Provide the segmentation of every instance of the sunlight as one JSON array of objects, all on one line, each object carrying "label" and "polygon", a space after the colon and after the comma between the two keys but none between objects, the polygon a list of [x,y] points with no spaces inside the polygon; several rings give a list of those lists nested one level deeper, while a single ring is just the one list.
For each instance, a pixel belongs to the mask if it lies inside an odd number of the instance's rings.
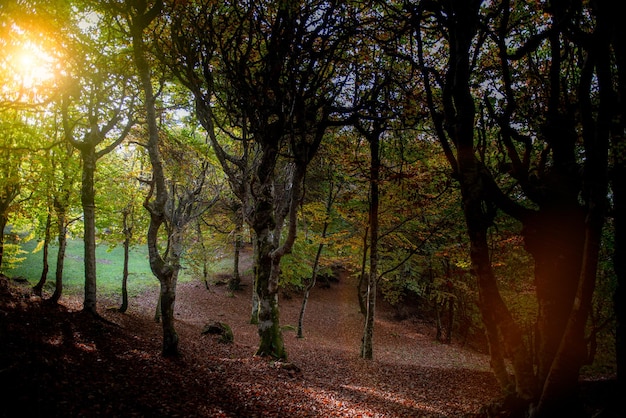
[{"label": "sunlight", "polygon": [[38,101],[46,88],[54,83],[56,73],[58,69],[58,60],[41,45],[28,38],[28,34],[17,27],[12,28],[16,35],[7,49],[0,53],[0,80],[2,84],[1,93],[6,99],[22,101],[27,100]]},{"label": "sunlight", "polygon": [[14,66],[15,76],[22,87],[26,89],[32,89],[50,80],[54,77],[53,66],[53,58],[38,46],[27,40],[17,52],[14,61]]}]

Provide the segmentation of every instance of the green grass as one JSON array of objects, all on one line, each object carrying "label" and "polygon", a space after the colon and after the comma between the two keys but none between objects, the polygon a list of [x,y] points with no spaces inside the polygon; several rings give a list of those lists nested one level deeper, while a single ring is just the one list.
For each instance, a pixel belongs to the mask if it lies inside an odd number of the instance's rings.
[{"label": "green grass", "polygon": [[[117,246],[111,249],[108,245],[98,245],[96,252],[97,266],[96,264],[98,295],[105,297],[120,297],[121,293],[123,266],[123,246]],[[83,293],[84,285],[84,268],[83,255],[84,249],[82,240],[70,240],[67,247],[64,265],[63,284],[63,293],[69,295],[78,295]],[[128,288],[129,296],[134,296],[152,287],[158,286],[158,281],[151,272],[149,265],[147,246],[135,246],[130,250]],[[18,256],[26,259],[14,268],[7,268],[4,272],[8,277],[21,277],[27,279],[31,285],[35,285],[41,276],[43,251],[32,252],[38,247],[35,240],[22,244],[22,250],[26,252]],[[57,245],[51,245],[49,256],[49,270],[47,283],[45,289],[53,290],[56,271],[56,261],[58,250]],[[183,268],[179,277],[180,282],[193,280],[192,276]]]}]

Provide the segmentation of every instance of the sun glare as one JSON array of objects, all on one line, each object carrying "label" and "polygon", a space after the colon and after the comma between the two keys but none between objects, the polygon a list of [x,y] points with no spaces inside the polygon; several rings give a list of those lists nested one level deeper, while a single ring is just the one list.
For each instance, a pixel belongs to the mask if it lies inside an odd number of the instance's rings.
[{"label": "sun glare", "polygon": [[34,88],[52,79],[54,75],[53,68],[53,61],[52,57],[36,45],[26,42],[16,54],[14,59],[15,63],[15,76],[22,88],[29,89]]},{"label": "sun glare", "polygon": [[0,53],[0,94],[4,100],[31,101],[40,101],[46,94],[46,90],[54,84],[55,74],[58,70],[57,60],[40,45],[26,38],[27,34],[23,31],[13,28],[17,33],[12,42],[4,44],[8,47]]}]

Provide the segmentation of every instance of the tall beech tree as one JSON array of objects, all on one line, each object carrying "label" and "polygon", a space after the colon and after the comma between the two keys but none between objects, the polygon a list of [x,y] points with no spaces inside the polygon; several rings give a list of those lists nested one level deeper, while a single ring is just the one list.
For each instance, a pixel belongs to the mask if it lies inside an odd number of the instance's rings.
[{"label": "tall beech tree", "polygon": [[[131,114],[126,114],[125,119],[121,112],[132,111],[128,106],[126,94],[123,94],[118,103],[111,103],[110,89],[102,85],[91,85],[96,89],[88,94],[88,100],[85,120],[81,117],[77,119],[71,117],[69,110],[71,99],[66,96],[63,101],[63,117],[65,137],[66,141],[71,144],[80,152],[82,163],[81,202],[83,209],[84,235],[85,289],[83,308],[86,312],[96,313],[97,295],[96,288],[97,284],[96,263],[96,229],[95,184],[94,180],[97,162],[101,157],[115,149],[126,137],[135,122]],[[108,106],[112,104],[117,106],[112,109]],[[114,137],[108,139],[109,134]]]},{"label": "tall beech tree", "polygon": [[83,13],[96,13],[97,19],[90,22],[88,26],[82,28],[74,21],[74,38],[71,44],[74,49],[67,67],[66,87],[61,100],[61,108],[64,134],[65,140],[79,151],[82,163],[81,200],[83,211],[84,233],[85,293],[83,307],[86,312],[97,314],[96,307],[97,302],[96,241],[95,171],[98,160],[115,149],[126,138],[135,122],[134,115],[134,94],[130,69],[120,46],[115,41],[114,25],[95,10],[87,9]]},{"label": "tall beech tree", "polygon": [[[472,267],[478,281],[479,303],[489,342],[494,371],[504,390],[512,390],[524,405],[534,404],[533,416],[580,415],[582,410],[576,397],[579,370],[587,358],[585,333],[595,281],[602,228],[606,214],[609,127],[616,108],[612,88],[610,35],[606,3],[553,2],[524,5],[507,1],[495,3],[451,0],[437,3],[423,2],[412,8],[412,18],[417,35],[417,64],[422,70],[428,103],[437,135],[461,188],[462,201],[471,248]],[[498,209],[521,222],[526,249],[535,260],[535,279],[538,310],[535,347],[524,346],[518,326],[502,300],[490,260],[486,234]],[[504,361],[505,356],[512,360],[515,381],[510,380]],[[445,44],[445,65],[436,62]],[[497,168],[490,164],[489,155],[499,155]],[[530,350],[535,348],[536,374]]]},{"label": "tall beech tree", "polygon": [[[255,288],[259,298],[258,329],[260,340],[257,354],[282,359],[287,358],[279,322],[278,285],[281,258],[291,251],[296,235],[297,220],[296,210],[301,197],[302,182],[307,166],[315,154],[328,127],[332,124],[333,107],[346,82],[344,59],[354,22],[350,17],[350,5],[338,1],[288,2],[261,2],[221,5],[208,1],[200,1],[193,8],[186,5],[172,8],[171,33],[174,69],[180,79],[194,94],[197,117],[208,132],[219,159],[233,164],[239,159],[229,156],[217,137],[215,132],[225,127],[235,127],[252,141],[253,162],[251,171],[249,212],[245,217],[254,232]],[[281,239],[284,219],[289,226],[285,239]],[[286,176],[278,188],[279,173]]]}]

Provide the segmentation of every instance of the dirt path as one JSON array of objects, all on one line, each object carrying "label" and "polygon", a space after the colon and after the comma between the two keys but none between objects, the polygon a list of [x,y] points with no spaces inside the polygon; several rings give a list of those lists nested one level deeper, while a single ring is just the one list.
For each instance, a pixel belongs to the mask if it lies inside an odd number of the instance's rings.
[{"label": "dirt path", "polygon": [[[293,405],[301,405],[296,415],[327,416],[421,416],[452,417],[475,412],[498,394],[495,382],[489,370],[488,357],[457,346],[436,343],[432,328],[412,321],[397,321],[390,310],[381,310],[375,323],[374,361],[365,361],[359,358],[363,321],[358,309],[355,284],[346,279],[332,285],[330,289],[316,288],[312,291],[306,313],[303,339],[297,339],[295,330],[301,305],[301,295],[281,299],[281,317],[289,360],[300,368],[300,373],[287,372],[279,381],[267,381],[256,374],[261,372],[263,361],[253,357],[258,341],[256,327],[250,324],[251,277],[243,277],[244,290],[233,293],[224,286],[213,286],[207,291],[200,282],[182,284],[178,287],[176,317],[184,355],[199,363],[210,357],[230,365],[232,369],[224,375],[225,382],[243,393],[256,393],[288,416]],[[200,336],[200,331],[205,324],[216,320],[228,323],[234,329],[235,345],[217,344],[215,337]],[[152,315],[156,294],[142,296],[134,301],[133,316],[148,317]],[[151,326],[151,339],[159,341],[159,326]]]}]

